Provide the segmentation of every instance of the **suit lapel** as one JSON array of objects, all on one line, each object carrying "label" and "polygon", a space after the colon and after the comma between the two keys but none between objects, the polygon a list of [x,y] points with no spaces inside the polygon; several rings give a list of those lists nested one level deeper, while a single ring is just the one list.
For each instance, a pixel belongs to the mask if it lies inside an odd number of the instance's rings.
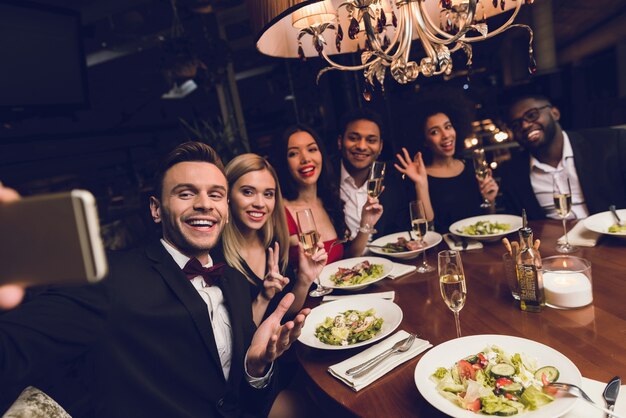
[{"label": "suit lapel", "polygon": [[567,132],[574,157],[574,162],[578,178],[586,204],[591,213],[593,213],[594,209],[589,207],[589,202],[593,202],[596,201],[595,196],[596,188],[593,183],[592,178],[593,176],[585,176],[585,173],[593,172],[594,168],[587,163],[592,161],[596,162],[596,160],[592,158],[581,158],[581,156],[588,156],[593,155],[592,151],[585,148],[585,142],[581,136],[575,132]]},{"label": "suit lapel", "polygon": [[182,271],[163,247],[160,242],[156,242],[147,247],[146,251],[149,258],[156,262],[153,266],[156,270],[163,278],[172,291],[186,308],[195,324],[211,356],[220,370],[222,370],[219,356],[206,304],[198,294],[197,290],[191,285]]},{"label": "suit lapel", "polygon": [[240,376],[244,358],[244,353],[243,351],[246,347],[243,331],[246,324],[244,324],[245,318],[242,309],[247,306],[251,311],[251,302],[248,296],[248,289],[238,289],[235,282],[238,278],[233,276],[233,272],[229,267],[225,267],[225,272],[222,276],[220,287],[222,290],[229,314],[233,339],[232,344],[232,355],[230,376]]}]

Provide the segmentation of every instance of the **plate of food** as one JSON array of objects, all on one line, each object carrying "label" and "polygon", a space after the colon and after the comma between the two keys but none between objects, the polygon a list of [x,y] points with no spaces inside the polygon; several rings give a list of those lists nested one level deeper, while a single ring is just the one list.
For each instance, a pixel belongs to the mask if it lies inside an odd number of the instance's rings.
[{"label": "plate of food", "polygon": [[522,218],[514,215],[498,214],[485,215],[468,218],[455,222],[449,227],[449,231],[455,235],[480,241],[495,241],[517,230],[522,227]]},{"label": "plate of food", "polygon": [[411,259],[416,257],[423,251],[431,248],[439,244],[442,240],[441,234],[429,230],[424,237],[424,245],[417,241],[413,233],[410,240],[408,232],[401,232],[388,235],[379,238],[371,242],[368,246],[369,250],[373,253],[399,259]]},{"label": "plate of food", "polygon": [[323,304],[313,309],[308,316],[299,338],[302,343],[311,347],[329,350],[336,350],[349,349],[366,345],[382,339],[392,333],[401,323],[403,316],[401,308],[393,302],[373,296],[363,295],[357,295]]},{"label": "plate of food", "polygon": [[321,285],[328,288],[350,290],[359,290],[364,288],[371,284],[383,279],[389,275],[393,269],[393,263],[389,260],[378,257],[356,257],[342,260],[332,263],[324,267],[319,276]]},{"label": "plate of food", "polygon": [[433,348],[421,358],[416,367],[414,376],[417,389],[430,404],[444,413],[456,418],[474,418],[487,415],[498,416],[522,416],[526,418],[550,418],[565,415],[574,405],[577,398],[562,395],[544,387],[555,380],[581,386],[582,380],[580,372],[573,362],[556,350],[543,344],[523,338],[501,335],[475,335],[448,341]]},{"label": "plate of food", "polygon": [[[583,221],[586,228],[592,231],[603,234],[622,238],[626,238],[626,226],[620,226],[615,219],[610,211],[602,212],[588,217]],[[618,209],[616,212],[622,221],[626,221],[626,209]]]}]

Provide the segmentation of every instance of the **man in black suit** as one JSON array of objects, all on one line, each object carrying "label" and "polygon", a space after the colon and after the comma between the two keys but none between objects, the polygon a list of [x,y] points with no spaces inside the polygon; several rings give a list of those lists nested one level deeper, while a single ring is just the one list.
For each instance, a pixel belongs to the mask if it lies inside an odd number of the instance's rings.
[{"label": "man in black suit", "polygon": [[[346,224],[350,229],[353,238],[360,231],[361,209],[367,201],[367,181],[371,166],[379,157],[383,148],[383,139],[381,129],[382,123],[380,117],[375,113],[366,109],[357,109],[344,115],[341,120],[337,144],[341,157],[337,163],[336,171],[339,175],[340,197],[345,203],[344,209]],[[392,233],[406,230],[411,227],[408,211],[409,196],[411,192],[402,181],[397,171],[387,164],[384,182],[384,190],[379,199],[384,211],[381,217],[375,226],[377,237]]]},{"label": "man in black suit", "polygon": [[626,207],[626,129],[598,129],[579,131],[564,131],[559,123],[560,112],[546,97],[539,95],[528,95],[515,100],[509,110],[510,126],[518,142],[524,147],[525,151],[500,166],[499,173],[501,177],[501,189],[504,199],[504,204],[508,212],[519,214],[524,207],[530,219],[558,218],[552,195],[552,175],[559,171],[565,171],[569,178],[572,191],[572,217],[583,218],[589,215],[607,210],[610,203],[620,207]]},{"label": "man in black suit", "polygon": [[35,383],[75,416],[104,417],[207,417],[259,415],[270,399],[274,360],[286,350],[299,334],[308,310],[301,312],[296,319],[281,326],[280,321],[293,300],[293,294],[286,295],[274,313],[255,330],[247,281],[239,272],[226,266],[208,271],[212,263],[209,252],[217,242],[228,217],[227,184],[221,161],[212,148],[196,141],[179,145],[166,159],[159,177],[156,196],[151,197],[151,211],[154,221],[161,224],[163,237],[139,249],[111,255],[109,276],[97,285],[74,288],[52,289],[0,317],[0,384],[5,392]]}]

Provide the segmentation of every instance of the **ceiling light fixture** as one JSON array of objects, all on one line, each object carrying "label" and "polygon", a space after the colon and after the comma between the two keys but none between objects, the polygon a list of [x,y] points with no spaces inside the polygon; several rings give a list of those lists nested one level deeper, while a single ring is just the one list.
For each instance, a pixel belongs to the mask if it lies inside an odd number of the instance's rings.
[{"label": "ceiling light fixture", "polygon": [[[363,71],[366,82],[365,98],[369,100],[376,80],[382,89],[387,70],[398,83],[405,84],[413,81],[421,74],[427,77],[443,74],[450,75],[452,71],[452,53],[461,50],[466,54],[468,68],[472,63],[472,43],[489,39],[513,27],[526,29],[529,33],[529,71],[534,74],[536,67],[532,47],[532,30],[526,25],[513,23],[522,5],[529,4],[534,0],[395,0],[338,0],[249,0],[253,24],[262,28],[257,43],[258,50],[267,55],[278,57],[297,57],[304,58],[319,55],[330,65],[320,71],[317,78],[330,70],[353,71]],[[360,65],[343,65],[332,59],[331,55],[360,51]],[[489,31],[486,19],[507,10],[513,10],[510,18],[498,28]],[[426,55],[417,62],[410,59],[412,40],[419,40]]]}]

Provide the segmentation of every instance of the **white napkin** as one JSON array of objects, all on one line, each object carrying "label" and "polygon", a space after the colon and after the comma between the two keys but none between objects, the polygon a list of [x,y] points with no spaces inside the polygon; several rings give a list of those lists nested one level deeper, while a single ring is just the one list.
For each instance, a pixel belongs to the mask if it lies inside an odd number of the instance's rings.
[{"label": "white napkin", "polygon": [[459,242],[457,245],[452,238],[450,233],[443,234],[443,236],[446,243],[451,250],[463,251],[467,250],[471,250],[483,248],[483,244],[479,241],[467,239],[468,246],[464,249],[462,246],[461,238],[458,237]]},{"label": "white napkin", "polygon": [[408,265],[394,262],[393,264],[393,268],[392,272],[388,275],[388,278],[393,279],[397,279],[415,271],[417,267],[413,265]]},{"label": "white napkin", "polygon": [[[380,292],[368,293],[365,295],[369,296],[378,297],[383,299],[387,299],[393,301],[395,297],[395,291],[387,291],[385,292]],[[327,295],[323,297],[322,302],[327,302],[335,300],[349,298],[358,296],[360,297],[366,294],[351,294],[349,295]]]},{"label": "white napkin", "polygon": [[408,337],[410,335],[402,329],[390,337],[360,353],[344,361],[329,367],[328,371],[334,376],[351,387],[352,390],[359,391],[365,387],[386,374],[401,364],[415,357],[432,346],[428,341],[417,338],[414,342],[410,349],[403,353],[393,354],[368,373],[358,378],[354,378],[345,374],[347,370],[360,364],[372,358],[390,348],[397,342]]},{"label": "white napkin", "polygon": [[[584,221],[579,221],[567,234],[570,244],[577,246],[590,247],[594,247],[596,244],[601,234],[593,231],[588,230],[584,225]],[[561,236],[558,240],[558,243],[565,243],[565,236]]]},{"label": "white napkin", "polygon": [[[592,406],[587,402],[581,399],[578,399],[575,404],[574,408],[561,418],[604,418],[605,414]],[[595,402],[599,405],[605,407],[605,403],[602,397],[602,393],[606,385],[606,382],[601,382],[583,377],[582,388],[589,396]],[[626,416],[626,385],[622,385],[615,407],[615,412],[622,416]]]}]

